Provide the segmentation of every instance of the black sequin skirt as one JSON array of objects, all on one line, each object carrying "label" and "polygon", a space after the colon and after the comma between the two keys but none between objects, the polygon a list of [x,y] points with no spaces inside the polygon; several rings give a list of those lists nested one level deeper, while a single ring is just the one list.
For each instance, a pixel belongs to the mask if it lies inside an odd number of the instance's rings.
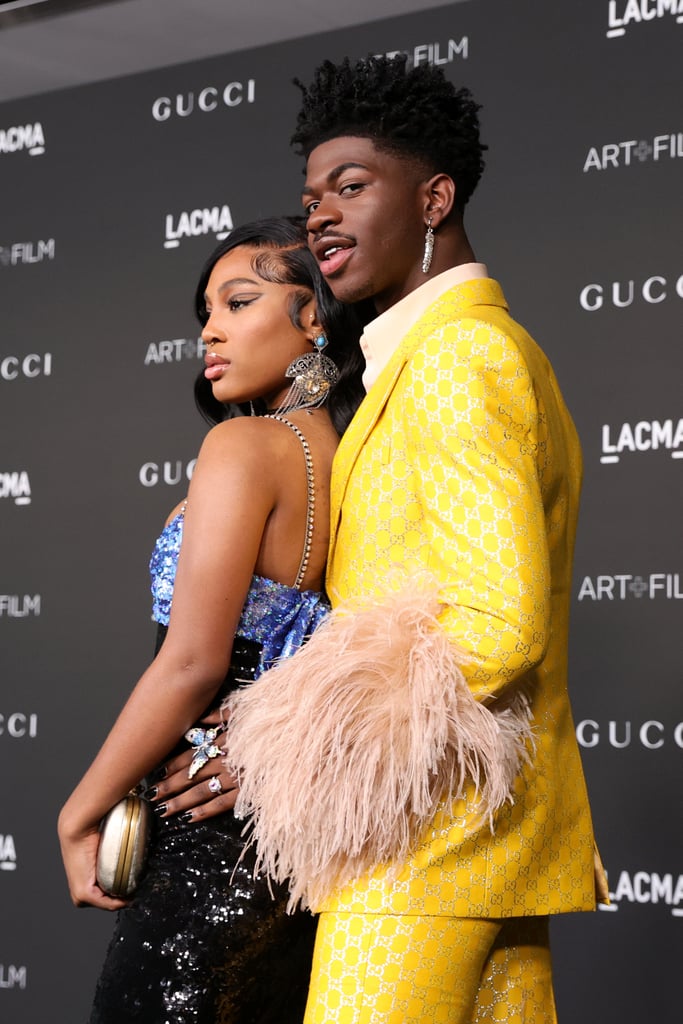
[{"label": "black sequin skirt", "polygon": [[174,818],[156,820],[146,872],[129,906],[118,914],[116,927],[97,986],[89,1024],[301,1024],[305,1009],[316,924],[314,916],[304,912],[286,914],[287,891],[253,875],[254,851],[244,853],[243,822],[236,821],[231,811],[202,823],[190,823]]}]

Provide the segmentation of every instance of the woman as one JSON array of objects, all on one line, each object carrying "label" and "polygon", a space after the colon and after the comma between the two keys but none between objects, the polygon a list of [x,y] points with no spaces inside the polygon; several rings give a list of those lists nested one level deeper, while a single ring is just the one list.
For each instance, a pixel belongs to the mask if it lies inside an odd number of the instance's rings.
[{"label": "woman", "polygon": [[[163,1024],[298,1021],[303,1017],[314,925],[310,915],[285,915],[286,894],[252,873],[253,864],[231,810],[236,794],[229,782],[220,797],[222,814],[194,825],[157,803],[158,823],[144,879],[129,905],[102,892],[95,877],[99,822],[109,809],[146,775],[155,786],[154,766],[188,748],[187,731],[208,719],[236,683],[255,678],[276,658],[291,654],[327,613],[322,581],[328,541],[329,474],[339,436],[360,398],[360,361],[354,317],[327,292],[298,221],[282,219],[258,222],[236,229],[206,263],[197,291],[196,306],[207,350],[204,383],[198,387],[198,403],[211,420],[222,420],[227,405],[262,414],[231,417],[213,426],[202,446],[187,498],[166,523],[152,558],[154,612],[164,638],[153,661],[138,682],[96,758],[62,810],[58,829],[73,903],[121,911],[96,994],[91,1023],[135,1021]],[[218,776],[194,762],[192,787],[213,796],[220,785]],[[327,343],[340,372],[337,384],[329,390],[334,368],[321,352]]]}]

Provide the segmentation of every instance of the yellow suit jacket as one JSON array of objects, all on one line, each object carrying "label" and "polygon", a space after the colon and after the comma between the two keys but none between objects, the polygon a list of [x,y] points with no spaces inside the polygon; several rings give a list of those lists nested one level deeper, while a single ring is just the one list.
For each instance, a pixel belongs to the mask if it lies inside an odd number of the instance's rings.
[{"label": "yellow suit jacket", "polygon": [[326,587],[333,605],[368,594],[380,600],[388,585],[427,570],[438,581],[445,608],[440,623],[471,659],[464,672],[475,699],[491,703],[514,687],[523,687],[531,702],[536,748],[515,784],[514,801],[497,813],[494,831],[478,819],[472,792],[463,800],[442,806],[412,857],[397,874],[386,866],[334,893],[321,910],[492,917],[593,909],[596,901],[592,823],[567,691],[567,652],[572,558],[582,469],[579,441],[549,362],[529,335],[511,317],[497,282],[483,278],[454,287],[433,304],[406,335],[364,400],[338,449],[332,477],[332,538]]}]

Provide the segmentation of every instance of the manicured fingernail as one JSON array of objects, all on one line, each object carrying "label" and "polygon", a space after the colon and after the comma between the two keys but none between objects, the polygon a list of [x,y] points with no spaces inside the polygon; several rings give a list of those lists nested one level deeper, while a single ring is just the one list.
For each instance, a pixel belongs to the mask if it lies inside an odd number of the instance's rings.
[{"label": "manicured fingernail", "polygon": [[152,786],[145,790],[143,794],[144,797],[149,800],[153,800],[157,796],[158,792],[158,786]]},{"label": "manicured fingernail", "polygon": [[159,769],[157,773],[159,780],[164,779],[166,778],[167,774],[167,769],[165,766],[160,769]]},{"label": "manicured fingernail", "polygon": [[153,810],[157,815],[161,816],[166,813],[167,807],[167,803],[160,803],[162,804],[157,804],[153,806]]},{"label": "manicured fingernail", "polygon": [[182,813],[178,816],[180,820],[189,822],[193,820],[193,811],[189,810]]}]

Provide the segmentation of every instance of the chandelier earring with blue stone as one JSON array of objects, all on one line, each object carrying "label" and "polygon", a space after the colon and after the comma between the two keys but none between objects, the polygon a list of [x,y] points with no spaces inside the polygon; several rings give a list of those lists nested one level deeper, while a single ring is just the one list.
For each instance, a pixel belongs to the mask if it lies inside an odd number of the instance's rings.
[{"label": "chandelier earring with blue stone", "polygon": [[294,380],[275,413],[280,414],[290,413],[299,409],[316,409],[325,403],[331,389],[339,379],[339,370],[333,361],[323,353],[328,344],[327,337],[322,333],[311,340],[316,351],[295,358],[285,372],[285,376]]}]

